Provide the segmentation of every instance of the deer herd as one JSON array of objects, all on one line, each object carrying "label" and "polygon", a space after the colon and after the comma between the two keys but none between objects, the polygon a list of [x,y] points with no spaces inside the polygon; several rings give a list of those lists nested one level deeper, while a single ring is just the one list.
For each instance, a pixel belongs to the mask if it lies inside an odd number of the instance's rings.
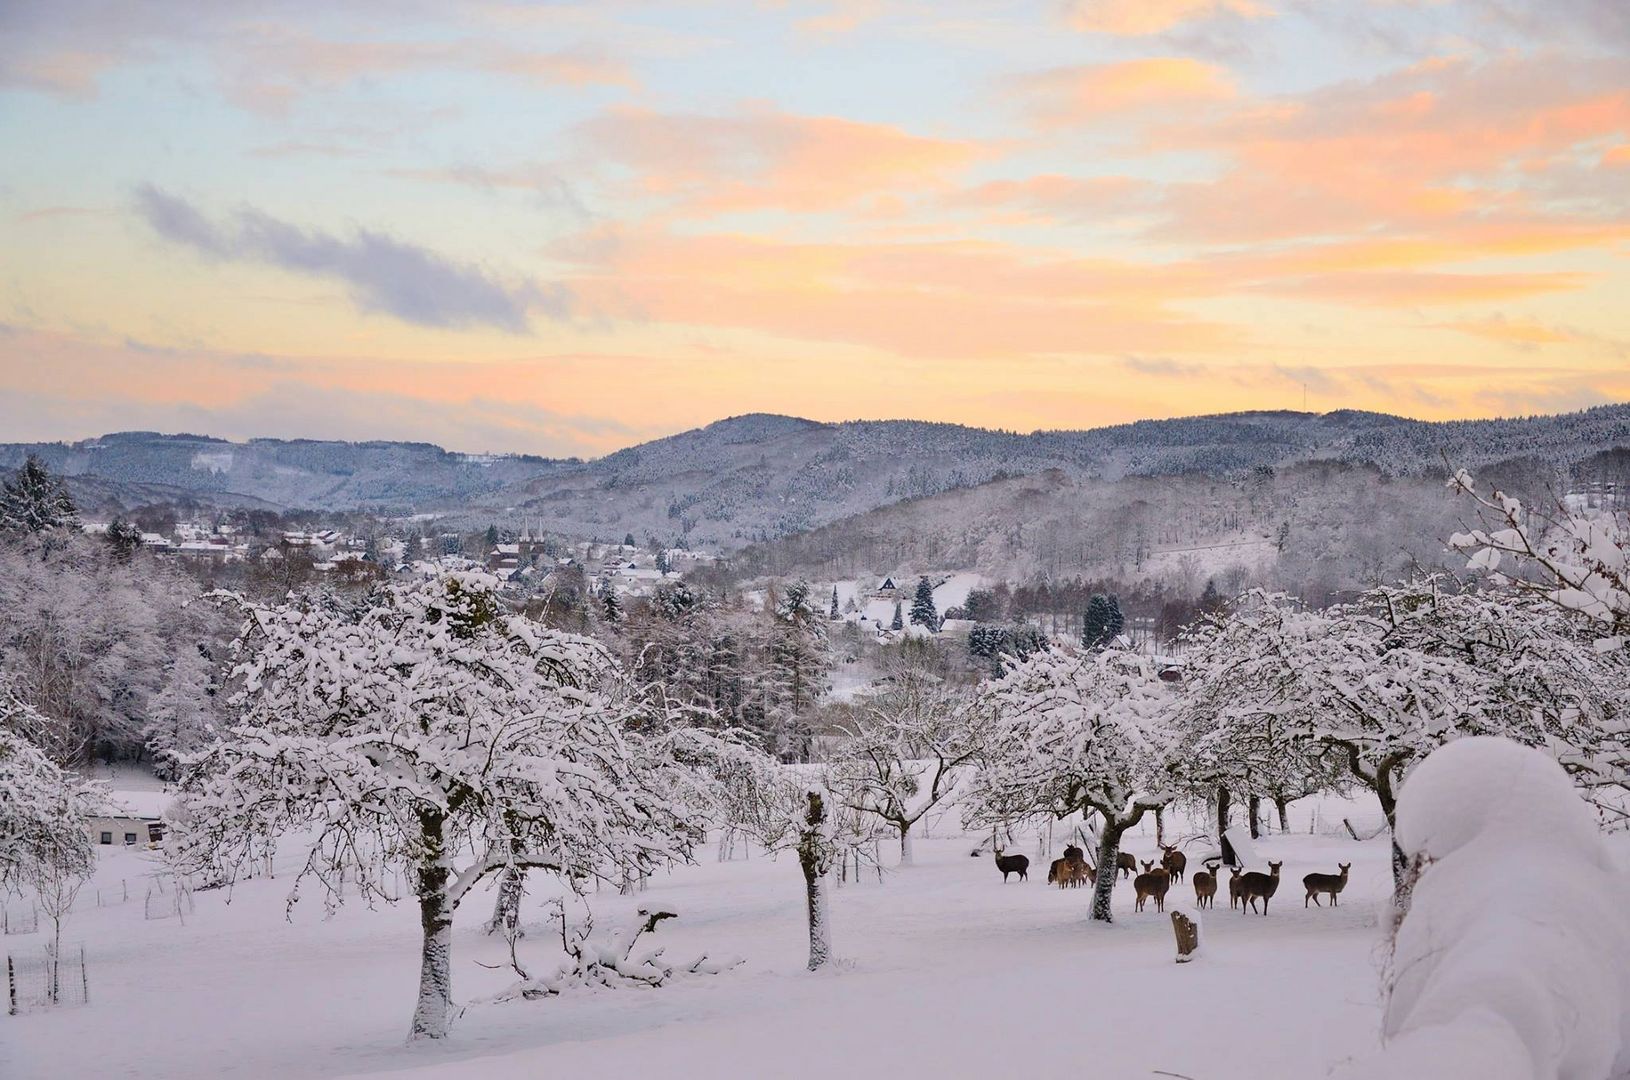
[{"label": "deer herd", "polygon": [[[1165,910],[1165,900],[1172,883],[1184,881],[1188,859],[1177,846],[1162,845],[1159,863],[1144,861],[1139,874],[1139,861],[1128,852],[1117,855],[1117,879],[1131,878],[1136,897],[1135,910],[1144,911],[1146,902],[1152,899],[1157,913]],[[1231,866],[1228,884],[1230,907],[1242,911],[1258,912],[1266,916],[1269,903],[1280,885],[1282,862],[1269,861],[1267,874]],[[1046,881],[1061,888],[1074,888],[1096,880],[1096,871],[1086,860],[1082,847],[1067,845],[1063,857],[1052,861]],[[1305,889],[1304,908],[1310,902],[1321,907],[1320,894],[1329,896],[1330,906],[1339,906],[1338,897],[1347,884],[1351,863],[1340,863],[1338,874],[1308,873],[1303,879]],[[1192,875],[1196,908],[1213,908],[1222,873],[1223,863],[1208,861]],[[1007,855],[998,847],[994,855],[1005,884],[1011,873],[1026,881],[1029,859],[1022,855]]]}]

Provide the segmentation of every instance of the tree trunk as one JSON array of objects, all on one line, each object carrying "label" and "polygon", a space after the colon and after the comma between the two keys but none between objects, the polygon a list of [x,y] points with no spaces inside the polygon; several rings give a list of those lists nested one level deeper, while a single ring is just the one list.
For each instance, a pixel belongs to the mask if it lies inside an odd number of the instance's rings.
[{"label": "tree trunk", "polygon": [[1282,795],[1275,795],[1273,801],[1276,810],[1281,833],[1289,833],[1287,810],[1289,801]]},{"label": "tree trunk", "polygon": [[1091,920],[1113,923],[1112,898],[1116,877],[1119,872],[1116,865],[1120,849],[1120,840],[1126,826],[1112,825],[1106,817],[1101,833],[1097,856],[1097,871],[1091,908]]},{"label": "tree trunk", "polygon": [[826,890],[823,825],[825,820],[824,806],[821,794],[809,792],[806,826],[800,837],[798,848],[799,861],[805,878],[809,939],[808,970],[815,971],[830,959],[829,901]]},{"label": "tree trunk", "polygon": [[1226,785],[1219,785],[1217,797],[1217,828],[1222,859],[1225,864],[1232,866],[1239,866],[1239,861],[1227,837],[1231,807],[1231,793]]},{"label": "tree trunk", "polygon": [[452,912],[447,896],[450,874],[444,849],[444,815],[437,811],[421,811],[419,816],[426,844],[426,855],[418,870],[417,892],[420,908],[423,939],[419,993],[413,1018],[410,1039],[438,1039],[447,1036],[451,1018],[451,982],[450,963]]},{"label": "tree trunk", "polygon": [[1248,797],[1249,833],[1252,839],[1260,839],[1260,807],[1261,801],[1260,796],[1253,794]]},{"label": "tree trunk", "polygon": [[486,927],[488,934],[501,934],[507,937],[518,936],[521,900],[524,893],[525,869],[518,867],[513,867],[505,871],[500,881],[493,913]]},{"label": "tree trunk", "polygon": [[910,822],[898,825],[900,837],[900,857],[899,866],[908,867],[914,864]]},{"label": "tree trunk", "polygon": [[1164,841],[1165,837],[1164,828],[1164,819],[1163,808],[1158,808],[1154,811],[1155,819],[1156,836],[1157,846],[1164,848]]}]

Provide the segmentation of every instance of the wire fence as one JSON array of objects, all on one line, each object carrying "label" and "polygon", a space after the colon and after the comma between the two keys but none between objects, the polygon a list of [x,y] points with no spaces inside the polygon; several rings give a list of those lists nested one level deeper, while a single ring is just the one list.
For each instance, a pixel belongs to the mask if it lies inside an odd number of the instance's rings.
[{"label": "wire fence", "polygon": [[6,965],[9,1016],[41,1011],[50,1008],[88,1004],[88,978],[84,945],[64,949],[59,957],[49,944],[40,950],[8,955]]},{"label": "wire fence", "polygon": [[183,879],[172,880],[167,888],[162,877],[154,880],[144,901],[145,917],[149,921],[176,918],[184,925],[186,916],[194,913],[195,909],[192,887]]},{"label": "wire fence", "polygon": [[0,933],[7,935],[29,934],[38,931],[38,908],[32,904],[0,907]]}]

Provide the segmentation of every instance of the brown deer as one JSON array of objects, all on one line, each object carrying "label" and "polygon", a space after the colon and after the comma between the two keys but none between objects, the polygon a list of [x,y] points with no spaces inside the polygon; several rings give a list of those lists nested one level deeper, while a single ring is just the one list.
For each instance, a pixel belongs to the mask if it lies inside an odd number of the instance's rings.
[{"label": "brown deer", "polygon": [[1326,893],[1331,897],[1331,906],[1339,906],[1337,898],[1346,885],[1351,863],[1339,863],[1339,874],[1310,873],[1303,878],[1305,889],[1304,909],[1310,899],[1316,907],[1321,905],[1317,894]]},{"label": "brown deer", "polygon": [[1184,881],[1186,870],[1186,856],[1175,846],[1168,846],[1162,845],[1161,865],[1166,869],[1175,881]]},{"label": "brown deer", "polygon": [[1132,854],[1125,852],[1120,852],[1117,857],[1116,867],[1122,878],[1130,876],[1138,870],[1138,861]]},{"label": "brown deer", "polygon": [[1220,872],[1220,865],[1205,864],[1205,869],[1196,872],[1192,880],[1195,891],[1197,908],[1214,908],[1214,900],[1218,887],[1218,876]]},{"label": "brown deer", "polygon": [[1231,876],[1229,882],[1231,909],[1241,904],[1243,870],[1240,866],[1231,867]]},{"label": "brown deer", "polygon": [[1245,873],[1240,879],[1240,897],[1243,905],[1249,903],[1251,911],[1255,913],[1257,898],[1262,900],[1262,914],[1266,916],[1269,901],[1276,891],[1280,882],[1280,870],[1283,863],[1269,861],[1269,874],[1257,872]]},{"label": "brown deer", "polygon": [[1157,912],[1164,912],[1164,900],[1170,885],[1170,874],[1165,868],[1155,869],[1153,861],[1147,861],[1143,864],[1145,872],[1137,876],[1133,883],[1136,894],[1135,910],[1143,911],[1147,898],[1154,897]]},{"label": "brown deer", "polygon": [[1008,856],[1003,854],[1004,848],[996,848],[994,853],[996,865],[1002,874],[1004,885],[1010,874],[1017,874],[1021,882],[1026,881],[1029,861],[1025,855],[1014,855]]}]

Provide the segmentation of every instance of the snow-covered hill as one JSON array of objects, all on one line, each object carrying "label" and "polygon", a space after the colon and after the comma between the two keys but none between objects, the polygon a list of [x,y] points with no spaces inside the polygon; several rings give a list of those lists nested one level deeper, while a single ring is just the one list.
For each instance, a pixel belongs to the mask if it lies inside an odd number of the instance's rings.
[{"label": "snow-covered hill", "polygon": [[39,452],[53,470],[139,496],[139,485],[204,495],[217,504],[233,497],[287,507],[465,512],[478,522],[527,518],[566,534],[612,538],[628,533],[702,547],[735,548],[818,527],[894,504],[1013,477],[1055,472],[1076,481],[1184,475],[1231,478],[1309,460],[1372,464],[1386,477],[1440,474],[1445,457],[1473,469],[1524,456],[1559,474],[1594,454],[1630,443],[1630,405],[1614,405],[1561,416],[1432,423],[1364,412],[1259,412],[1152,421],[1089,430],[1016,433],[917,421],[863,421],[828,423],[762,414],[735,417],[588,461],[457,454],[423,443],[255,440],[237,444],[201,436],[124,433],[73,444],[0,445],[0,467],[16,466],[29,451]]}]

